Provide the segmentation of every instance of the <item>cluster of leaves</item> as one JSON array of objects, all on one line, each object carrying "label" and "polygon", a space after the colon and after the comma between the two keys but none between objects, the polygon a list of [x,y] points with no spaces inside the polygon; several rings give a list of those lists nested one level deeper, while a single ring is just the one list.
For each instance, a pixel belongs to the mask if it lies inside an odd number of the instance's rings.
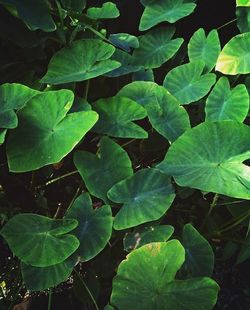
[{"label": "cluster of leaves", "polygon": [[[229,239],[227,245],[230,258],[236,253],[238,264],[250,258],[248,229],[246,239],[232,242],[224,232],[230,231],[242,237],[246,230],[250,212],[244,202],[250,199],[250,170],[246,162],[250,157],[250,128],[247,124],[249,111],[248,76],[250,69],[249,51],[250,39],[248,16],[250,12],[250,2],[237,0],[237,18],[239,30],[243,33],[234,36],[222,49],[217,29],[206,33],[204,29],[198,29],[187,42],[175,35],[179,20],[193,13],[197,5],[196,0],[141,0],[142,15],[139,24],[140,36],[123,33],[112,33],[101,27],[120,15],[118,7],[110,1],[96,7],[88,6],[84,0],[30,1],[0,0],[4,19],[13,21],[11,25],[21,27],[18,39],[9,29],[9,39],[3,42],[9,47],[11,39],[21,48],[34,50],[33,62],[25,67],[25,74],[13,77],[12,64],[5,66],[9,82],[0,85],[0,135],[1,151],[6,160],[0,167],[23,183],[27,176],[32,179],[27,186],[34,197],[45,198],[49,186],[73,175],[77,181],[77,188],[66,208],[53,211],[48,202],[46,207],[29,206],[29,212],[18,211],[4,223],[1,233],[13,254],[20,260],[20,268],[25,287],[30,291],[41,291],[55,287],[69,278],[73,271],[79,276],[95,307],[99,308],[96,298],[78,272],[80,267],[86,271],[94,258],[123,241],[123,247],[111,273],[113,280],[110,300],[104,309],[212,309],[216,303],[219,286],[213,278],[214,252],[208,241],[222,242]],[[226,221],[213,209],[219,203],[226,205],[230,218]],[[1,186],[1,197],[7,197],[5,182]],[[163,81],[156,83],[158,72],[164,73]],[[242,202],[242,208],[235,210],[230,204],[237,203]],[[49,179],[40,186],[37,180],[45,180],[47,175]],[[188,207],[188,215],[182,215]],[[76,171],[68,170],[75,165]],[[129,253],[123,261],[125,252]]]}]

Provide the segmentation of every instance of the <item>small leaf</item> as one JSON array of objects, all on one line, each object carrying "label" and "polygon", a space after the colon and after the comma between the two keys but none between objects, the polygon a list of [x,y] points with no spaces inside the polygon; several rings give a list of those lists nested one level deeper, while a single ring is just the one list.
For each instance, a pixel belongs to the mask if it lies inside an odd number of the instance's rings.
[{"label": "small leaf", "polygon": [[78,12],[82,12],[83,8],[84,9],[86,5],[86,0],[61,0],[62,6],[67,10],[72,10]]},{"label": "small leaf", "polygon": [[120,230],[132,227],[151,221],[159,219],[170,207],[175,197],[174,190],[172,186],[170,177],[167,176],[154,169],[149,168],[140,170],[130,177],[116,184],[109,190],[108,195],[109,199],[117,203],[122,203],[123,205],[115,217],[114,224],[114,229]]},{"label": "small leaf", "polygon": [[115,34],[110,34],[109,39],[115,46],[120,48],[126,51],[126,52],[130,52],[131,50],[131,48],[138,48],[139,46],[139,42],[136,36],[131,35],[127,33],[119,33]]},{"label": "small leaf", "polygon": [[37,267],[45,267],[57,264],[62,262],[75,252],[79,245],[78,239],[74,236],[68,233],[78,225],[77,221],[72,219],[58,220],[52,219],[44,216],[28,213],[29,214],[22,213],[24,214],[18,214],[11,218],[5,225],[0,232],[7,242],[12,252],[21,260],[25,263]]},{"label": "small leaf", "polygon": [[88,8],[87,13],[88,17],[89,17],[96,20],[99,19],[111,19],[119,17],[120,14],[119,11],[116,6],[117,5],[112,2],[107,2],[103,3],[102,7],[98,8],[99,7],[92,7]]}]

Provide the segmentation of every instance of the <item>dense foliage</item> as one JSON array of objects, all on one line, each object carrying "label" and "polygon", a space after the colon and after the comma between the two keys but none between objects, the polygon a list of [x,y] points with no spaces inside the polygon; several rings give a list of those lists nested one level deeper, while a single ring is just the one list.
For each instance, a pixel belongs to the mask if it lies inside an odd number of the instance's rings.
[{"label": "dense foliage", "polygon": [[[75,0],[36,1],[0,0],[1,26],[8,25],[1,35],[0,136],[0,183],[1,249],[0,306],[9,310],[25,296],[32,307],[32,301],[47,294],[48,299],[43,309],[63,309],[55,304],[54,296],[61,292],[71,300],[71,309],[150,309],[193,310],[226,309],[231,300],[224,298],[224,277],[226,268],[236,268],[250,259],[249,209],[250,189],[250,129],[249,125],[250,53],[250,0],[237,0],[235,4],[236,19],[209,31],[203,28],[195,29],[190,38],[186,38],[184,29],[180,25],[181,19],[190,18],[202,1],[188,0],[137,0],[132,4],[141,11],[136,33],[114,32],[115,26],[119,22],[121,1],[114,2]],[[239,288],[242,309],[249,309],[250,283]],[[237,33],[226,42],[219,31],[233,22]]]}]

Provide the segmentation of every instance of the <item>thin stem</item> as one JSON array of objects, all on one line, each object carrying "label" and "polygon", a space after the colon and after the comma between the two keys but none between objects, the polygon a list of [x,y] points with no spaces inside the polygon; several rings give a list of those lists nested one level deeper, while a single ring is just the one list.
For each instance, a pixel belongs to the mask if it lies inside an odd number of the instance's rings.
[{"label": "thin stem", "polygon": [[70,209],[70,208],[77,197],[82,188],[82,185],[81,185],[77,188],[76,192],[73,197],[70,203],[67,208],[67,210]]},{"label": "thin stem", "polygon": [[91,299],[96,310],[100,310],[96,302],[94,297],[89,289],[86,284],[84,280],[83,279],[76,270],[74,267],[74,272],[85,288]]},{"label": "thin stem", "polygon": [[39,185],[35,188],[37,189],[41,189],[39,188],[45,187],[54,183],[62,179],[66,178],[70,176],[78,173],[78,170],[73,170],[75,171],[72,171],[63,175],[48,181],[45,184]]},{"label": "thin stem", "polygon": [[89,90],[90,84],[90,80],[87,80],[85,84],[84,95],[83,96],[86,101],[87,101],[88,97]]},{"label": "thin stem", "polygon": [[137,140],[139,139],[131,139],[131,140],[121,145],[121,147],[124,147],[132,143]]},{"label": "thin stem", "polygon": [[103,40],[112,45],[115,45],[103,35],[98,31],[92,27],[88,25],[88,26],[85,27],[88,29],[98,36]]},{"label": "thin stem", "polygon": [[46,309],[51,310],[52,295],[52,290],[50,287],[49,292],[48,304],[48,308]]},{"label": "thin stem", "polygon": [[201,226],[201,230],[205,225],[207,220],[211,214],[217,203],[219,197],[220,196],[216,193],[213,198],[212,203],[211,202],[210,207],[207,213]]},{"label": "thin stem", "polygon": [[231,20],[228,22],[217,28],[217,30],[219,30],[231,24],[232,23],[233,23],[238,20],[237,19],[236,17],[235,19]]},{"label": "thin stem", "polygon": [[237,226],[247,219],[250,215],[250,212],[248,212],[245,216],[234,222],[232,224],[225,227],[219,230],[218,233],[219,234],[226,231],[230,230]]}]

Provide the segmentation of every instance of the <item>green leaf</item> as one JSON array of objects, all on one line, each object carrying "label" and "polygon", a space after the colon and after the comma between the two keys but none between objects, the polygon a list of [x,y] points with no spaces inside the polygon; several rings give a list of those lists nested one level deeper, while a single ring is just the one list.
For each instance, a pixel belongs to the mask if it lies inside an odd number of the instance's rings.
[{"label": "green leaf", "polygon": [[1,130],[0,128],[0,145],[4,143],[5,138],[7,131],[8,130]]},{"label": "green leaf", "polygon": [[185,249],[185,261],[181,269],[182,276],[184,273],[185,276],[194,277],[211,276],[213,272],[214,264],[214,256],[213,251],[210,245],[206,239],[190,224],[186,224],[183,228],[182,244]]},{"label": "green leaf", "polygon": [[122,180],[128,177],[133,175],[132,164],[128,155],[119,145],[107,137],[103,137],[100,141],[100,149],[96,155],[85,151],[80,151],[75,153],[74,158],[74,162],[88,190],[92,195],[101,199],[106,203],[110,203],[107,197],[107,192],[113,185]]},{"label": "green leaf", "polygon": [[172,144],[169,149],[164,160],[157,166],[162,172],[173,176],[178,185],[199,189],[203,191],[216,193],[237,198],[250,199],[250,167],[246,166],[243,161],[250,158],[250,127],[246,125],[232,121],[211,122],[203,123],[187,131]]},{"label": "green leaf", "polygon": [[89,18],[97,20],[98,19],[111,19],[119,17],[120,14],[118,9],[114,3],[112,2],[107,2],[103,3],[102,7],[98,8],[99,7],[92,7],[88,8],[87,13],[87,14]]},{"label": "green leaf", "polygon": [[76,262],[75,258],[70,257],[61,263],[54,265],[46,267],[37,267],[31,266],[21,262],[21,267],[22,277],[24,282],[27,289],[31,291],[41,291],[46,289],[55,287],[59,284],[67,280],[72,272]]},{"label": "green leaf", "polygon": [[141,70],[134,72],[132,76],[132,81],[150,81],[154,82],[154,74],[153,69],[141,69]]},{"label": "green leaf", "polygon": [[75,201],[68,211],[66,215],[66,219],[73,219],[77,220],[79,224],[77,228],[70,233],[75,235],[80,242],[80,245],[74,255],[79,256],[81,261],[87,261],[91,259],[96,256],[99,252],[103,250],[106,245],[111,237],[113,220],[110,206],[106,205],[99,208],[93,209],[91,199],[88,193],[80,195]]},{"label": "green leaf", "polygon": [[34,1],[26,0],[0,0],[0,3],[7,5],[14,6],[17,11],[18,17],[23,20],[26,25],[33,31],[39,29],[40,29],[46,32],[50,32],[56,30],[56,26],[50,14],[50,5],[49,1],[45,0],[38,0]]},{"label": "green leaf", "polygon": [[155,169],[146,168],[138,171],[133,176],[121,181],[113,186],[108,192],[109,199],[117,203],[122,203],[123,205],[115,217],[114,224],[114,229],[120,230],[132,227],[151,221],[159,219],[170,207],[175,197],[174,190],[172,186],[170,177],[166,176]]},{"label": "green leaf", "polygon": [[83,8],[84,9],[86,5],[86,0],[61,0],[62,6],[67,10],[72,10],[78,12],[82,12]]},{"label": "green leaf", "polygon": [[150,68],[157,68],[174,56],[179,49],[183,42],[183,38],[179,38],[171,40],[175,32],[174,27],[170,27],[166,28],[160,28],[154,29],[150,31],[146,34],[139,37],[139,48],[135,49],[132,55],[133,59],[131,64],[135,65],[142,66],[147,69]]},{"label": "green leaf", "polygon": [[209,32],[208,36],[206,38],[205,32],[203,28],[200,28],[194,33],[189,42],[188,47],[188,52],[189,60],[190,62],[194,62],[200,60],[204,61],[205,67],[205,73],[209,72],[213,69],[216,64],[220,51],[221,51],[220,42],[217,30],[213,30]]},{"label": "green leaf", "polygon": [[146,6],[140,21],[139,30],[141,31],[145,31],[162,22],[174,23],[179,20],[191,14],[194,10],[197,5],[192,2],[185,3],[183,0],[150,0],[152,1],[143,2]]},{"label": "green leaf", "polygon": [[12,252],[21,260],[25,263],[37,267],[45,267],[57,264],[62,262],[75,252],[79,245],[78,239],[74,236],[68,233],[78,225],[77,221],[72,219],[60,220],[52,219],[44,216],[28,213],[18,214],[11,218],[5,225],[0,232],[7,242]]},{"label": "green leaf", "polygon": [[239,6],[250,6],[250,0],[236,0],[236,5]]},{"label": "green leaf", "polygon": [[147,132],[139,126],[132,122],[132,121],[145,118],[146,116],[146,110],[137,103],[127,98],[115,96],[116,97],[112,97],[104,99],[100,99],[93,104],[93,108],[99,115],[99,119],[95,126],[94,125],[93,131],[98,133],[105,134],[115,137],[126,138],[147,138],[148,136]]},{"label": "green leaf", "polygon": [[237,35],[230,40],[223,48],[218,58],[216,66],[216,70],[224,74],[233,75],[242,74],[246,74],[250,73],[249,51],[250,37],[250,32]]},{"label": "green leaf", "polygon": [[54,55],[50,61],[46,75],[41,80],[42,83],[59,84],[88,80],[104,74],[119,67],[120,63],[109,59],[115,51],[115,48],[111,45],[97,39],[86,39],[73,42],[71,46],[63,48]]},{"label": "green leaf", "polygon": [[98,115],[93,111],[80,112],[67,114],[73,102],[73,93],[68,90],[62,90],[43,93],[32,98],[26,106],[18,112],[19,126],[10,132],[7,143],[7,155],[10,171],[17,172],[21,172],[34,170],[49,164],[58,162],[69,153],[97,121]]},{"label": "green leaf", "polygon": [[170,71],[169,71],[164,80],[163,86],[174,96],[178,99],[181,104],[188,104],[199,100],[205,96],[210,90],[216,80],[216,75],[212,73],[202,74],[204,68],[204,64],[202,61],[198,61],[178,66]]},{"label": "green leaf", "polygon": [[219,288],[216,282],[209,278],[196,278],[185,280],[175,280],[175,276],[185,259],[185,251],[181,244],[177,240],[173,240],[166,243],[162,242],[151,243],[131,252],[124,261],[120,263],[117,273],[113,281],[113,288],[110,303],[121,310],[133,309],[134,310],[144,309],[146,310],[155,309],[168,310],[166,309],[181,310],[191,309],[194,310],[202,310],[200,309],[212,310],[216,302]]},{"label": "green leaf", "polygon": [[160,225],[158,226],[153,226],[145,227],[137,229],[130,233],[126,233],[125,236],[123,240],[124,250],[128,252],[132,250],[136,249],[146,244],[153,242],[160,242],[167,241],[172,235],[174,231],[174,230],[173,226],[169,225]]},{"label": "green leaf", "polygon": [[230,85],[228,79],[225,77],[221,77],[216,84],[207,99],[205,111],[206,111],[206,120],[209,121],[234,120],[234,121],[243,122],[248,115],[249,105],[249,97],[247,89],[244,84],[239,84],[234,88],[230,90]]},{"label": "green leaf", "polygon": [[250,31],[250,7],[237,7],[236,10],[237,23],[237,27],[238,27],[241,33],[248,32]]},{"label": "green leaf", "polygon": [[126,52],[130,52],[131,50],[131,48],[138,48],[139,46],[139,42],[136,36],[131,35],[127,33],[119,33],[115,34],[110,34],[109,39],[115,46],[120,48],[126,51]]}]

